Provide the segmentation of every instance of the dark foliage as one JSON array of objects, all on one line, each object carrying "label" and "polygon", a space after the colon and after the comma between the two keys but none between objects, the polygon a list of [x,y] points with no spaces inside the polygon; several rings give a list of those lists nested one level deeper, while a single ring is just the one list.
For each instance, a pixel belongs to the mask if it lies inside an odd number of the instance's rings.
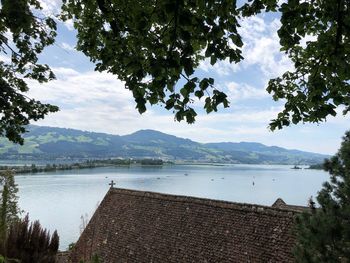
[{"label": "dark foliage", "polygon": [[143,165],[163,165],[163,161],[160,159],[143,159],[139,162]]},{"label": "dark foliage", "polygon": [[324,167],[330,174],[330,182],[324,183],[322,190],[318,193],[317,200],[321,208],[315,208],[313,200],[311,200],[312,213],[306,213],[297,218],[297,232],[298,242],[295,250],[295,254],[297,262],[350,262],[350,131],[348,131],[343,138],[343,142],[337,154],[330,159],[325,161]]},{"label": "dark foliage", "polygon": [[50,236],[49,232],[40,225],[39,221],[35,221],[34,223],[29,223],[28,214],[24,219],[20,220],[12,224],[9,230],[6,242],[6,246],[5,250],[2,254],[8,259],[16,259],[23,263],[55,263],[56,259],[56,255],[59,245],[59,239],[58,235],[56,231]]},{"label": "dark foliage", "polygon": [[278,32],[281,48],[293,62],[295,70],[285,72],[282,76],[271,80],[268,85],[267,90],[275,100],[286,100],[285,107],[269,125],[272,130],[301,122],[315,122],[324,121],[328,115],[336,115],[335,109],[339,106],[343,106],[345,115],[349,110],[350,101],[349,97],[350,7],[349,1],[339,0],[316,1],[312,0],[292,0],[288,1],[262,0],[237,1],[233,0],[149,0],[133,1],[115,0],[111,1],[101,0],[64,0],[62,19],[75,19],[74,25],[78,33],[78,41],[77,48],[89,57],[96,65],[96,70],[109,72],[114,74],[125,83],[125,87],[131,91],[135,99],[136,107],[140,113],[145,112],[147,104],[159,104],[174,112],[176,121],[185,119],[189,123],[194,122],[197,114],[192,105],[196,99],[202,100],[204,110],[208,113],[218,110],[218,106],[228,107],[229,103],[226,94],[216,87],[212,78],[208,77],[201,78],[195,73],[199,63],[206,59],[213,65],[222,59],[234,63],[238,63],[243,60],[242,53],[243,42],[238,30],[240,19],[254,16],[262,12],[279,12],[281,16],[281,26]]},{"label": "dark foliage", "polygon": [[18,143],[23,143],[23,139],[20,135],[25,132],[25,125],[28,125],[31,120],[35,121],[41,119],[50,112],[56,112],[58,108],[49,104],[44,104],[25,95],[29,88],[25,80],[30,79],[35,80],[41,83],[46,82],[55,78],[54,74],[47,65],[38,64],[38,56],[46,46],[53,44],[56,33],[56,24],[53,18],[47,17],[40,13],[40,3],[36,0],[2,0],[0,7],[0,54],[6,57],[9,61],[0,61],[0,136],[5,136],[12,141]]},{"label": "dark foliage", "polygon": [[[350,109],[349,85],[350,75],[350,18],[350,1],[340,0],[316,1],[312,0],[292,0],[288,1],[266,0],[237,1],[233,0],[145,0],[135,1],[113,0],[64,0],[62,19],[74,19],[74,25],[78,33],[77,49],[87,55],[96,66],[97,71],[106,71],[114,74],[125,83],[125,87],[131,91],[138,111],[143,114],[149,105],[158,104],[174,113],[175,120],[180,121],[185,119],[188,123],[194,123],[197,113],[193,105],[196,100],[201,100],[205,111],[209,113],[230,105],[227,95],[216,86],[214,79],[208,76],[202,77],[195,73],[201,61],[208,59],[212,65],[225,59],[231,63],[238,63],[243,60],[242,53],[243,42],[238,30],[240,20],[264,12],[279,12],[281,16],[281,26],[278,32],[281,48],[293,62],[295,68],[270,81],[267,90],[275,100],[285,100],[284,108],[270,124],[272,130],[301,122],[319,122],[337,114],[336,108],[344,109],[343,114],[347,114]],[[0,134],[15,142],[23,143],[21,135],[30,121],[40,119],[50,112],[58,111],[57,107],[26,97],[24,93],[29,91],[25,79],[32,79],[43,82],[53,79],[54,75],[47,65],[38,64],[38,56],[45,47],[52,44],[56,35],[56,21],[51,17],[45,17],[40,12],[40,3],[36,0],[2,0],[0,11],[0,54],[5,55],[11,62],[0,62]]]},{"label": "dark foliage", "polygon": [[10,225],[18,220],[18,216],[20,212],[20,210],[17,203],[18,197],[17,195],[18,189],[14,179],[14,174],[11,170],[8,170],[0,172],[0,183],[2,187],[1,191],[0,202],[0,251],[4,249],[6,236]]}]

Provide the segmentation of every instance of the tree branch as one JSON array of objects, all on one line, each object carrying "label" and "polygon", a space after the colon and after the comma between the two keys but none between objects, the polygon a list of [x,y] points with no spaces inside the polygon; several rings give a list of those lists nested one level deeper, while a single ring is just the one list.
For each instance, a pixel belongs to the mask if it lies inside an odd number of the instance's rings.
[{"label": "tree branch", "polygon": [[178,17],[179,1],[180,0],[176,0],[176,3],[174,15],[174,23],[173,38],[174,38],[171,46],[169,52],[170,52],[174,49],[175,41],[176,43],[177,33],[177,29]]},{"label": "tree branch", "polygon": [[336,54],[341,44],[342,37],[343,31],[343,20],[342,22],[343,16],[343,0],[338,0],[337,11],[337,27],[335,44],[335,48],[334,53]]},{"label": "tree branch", "polygon": [[[106,1],[104,0],[97,0],[97,3],[100,10],[107,18],[107,20],[109,16],[110,18],[110,12],[107,8],[106,5]],[[113,32],[116,36],[118,36],[120,32],[120,30],[115,20],[114,19],[109,22],[109,23]]]}]

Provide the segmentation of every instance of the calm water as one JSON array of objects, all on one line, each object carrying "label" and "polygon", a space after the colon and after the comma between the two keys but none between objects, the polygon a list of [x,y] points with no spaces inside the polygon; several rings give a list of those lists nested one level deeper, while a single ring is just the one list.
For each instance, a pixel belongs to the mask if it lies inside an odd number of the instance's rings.
[{"label": "calm water", "polygon": [[76,241],[80,233],[81,219],[82,215],[90,217],[108,190],[108,183],[112,180],[116,181],[118,187],[143,190],[182,195],[186,195],[231,201],[271,205],[279,196],[289,204],[306,205],[308,199],[311,195],[315,196],[324,181],[329,178],[326,172],[315,170],[295,170],[288,166],[266,165],[226,165],[222,166],[198,165],[175,165],[160,167],[102,168],[30,175],[20,175],[15,177],[19,187],[19,204],[22,209],[29,213],[31,220],[39,219],[42,225],[52,230],[57,229],[61,239],[60,249],[66,249],[69,243]]}]

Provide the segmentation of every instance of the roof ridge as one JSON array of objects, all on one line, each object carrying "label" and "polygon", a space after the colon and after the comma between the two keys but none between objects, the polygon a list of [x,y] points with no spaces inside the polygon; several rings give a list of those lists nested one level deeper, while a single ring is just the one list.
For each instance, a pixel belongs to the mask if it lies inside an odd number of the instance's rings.
[{"label": "roof ridge", "polygon": [[244,211],[248,211],[258,213],[279,215],[284,217],[287,216],[291,217],[300,212],[294,211],[286,208],[274,207],[264,205],[244,203],[235,202],[220,200],[198,197],[183,195],[170,194],[150,191],[136,190],[132,189],[118,188],[110,188],[109,192],[106,195],[115,193],[127,195],[138,196],[156,199],[161,199],[165,200],[186,203],[194,203],[203,205],[208,206],[228,209]]}]

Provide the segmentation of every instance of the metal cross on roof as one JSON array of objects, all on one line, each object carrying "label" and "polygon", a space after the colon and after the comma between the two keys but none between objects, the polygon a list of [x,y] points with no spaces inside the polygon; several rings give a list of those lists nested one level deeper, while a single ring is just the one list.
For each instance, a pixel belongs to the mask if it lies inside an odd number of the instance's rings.
[{"label": "metal cross on roof", "polygon": [[109,188],[113,188],[116,183],[115,184],[113,180],[110,180],[112,181],[108,184],[112,187]]}]

